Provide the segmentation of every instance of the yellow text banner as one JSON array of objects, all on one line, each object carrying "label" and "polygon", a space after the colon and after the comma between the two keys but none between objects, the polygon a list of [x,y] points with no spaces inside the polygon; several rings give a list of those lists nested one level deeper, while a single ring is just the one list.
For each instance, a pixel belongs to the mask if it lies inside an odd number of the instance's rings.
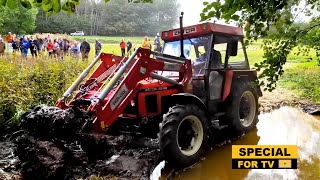
[{"label": "yellow text banner", "polygon": [[232,159],[297,159],[298,155],[298,147],[295,145],[233,145],[232,148]]}]

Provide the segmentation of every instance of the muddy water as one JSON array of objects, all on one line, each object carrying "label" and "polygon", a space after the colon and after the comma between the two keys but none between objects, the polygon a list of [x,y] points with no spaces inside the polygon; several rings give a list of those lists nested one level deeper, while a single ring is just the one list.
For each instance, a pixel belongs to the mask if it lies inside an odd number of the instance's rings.
[{"label": "muddy water", "polygon": [[[245,136],[228,144],[223,145],[222,147],[216,148],[207,156],[205,160],[198,164],[194,168],[181,172],[175,173],[172,179],[183,180],[201,180],[199,179],[207,180],[209,179],[218,180],[249,179],[294,179],[320,179],[320,117],[315,118],[296,109],[288,107],[283,107],[268,114],[261,114],[259,117],[259,122],[256,129],[249,133]],[[299,154],[298,170],[232,170],[231,165],[231,160],[232,144],[245,145],[297,145],[299,149],[298,156]]]}]

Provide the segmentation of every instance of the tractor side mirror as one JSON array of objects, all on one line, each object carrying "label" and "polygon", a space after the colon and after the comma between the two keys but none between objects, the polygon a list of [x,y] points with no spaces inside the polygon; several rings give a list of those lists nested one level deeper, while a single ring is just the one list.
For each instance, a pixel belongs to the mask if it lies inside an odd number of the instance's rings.
[{"label": "tractor side mirror", "polygon": [[231,39],[227,44],[227,54],[230,56],[237,56],[238,48],[238,40],[236,39]]}]

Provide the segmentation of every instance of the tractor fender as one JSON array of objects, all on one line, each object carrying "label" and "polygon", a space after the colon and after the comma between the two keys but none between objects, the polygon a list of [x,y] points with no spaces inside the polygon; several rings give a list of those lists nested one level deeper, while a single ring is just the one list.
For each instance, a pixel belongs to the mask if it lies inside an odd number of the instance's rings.
[{"label": "tractor fender", "polygon": [[201,108],[207,113],[208,112],[207,107],[203,101],[198,97],[192,94],[186,93],[180,93],[171,95],[173,98],[175,103],[178,104],[195,104]]},{"label": "tractor fender", "polygon": [[[226,80],[224,85],[223,100],[226,100],[229,95],[231,90],[232,84],[236,84],[239,82],[245,82],[243,81],[250,83],[255,82],[257,79],[257,72],[252,70],[239,70],[237,71],[227,71],[226,76]],[[252,87],[255,91],[258,97],[262,97],[262,90],[261,92],[260,86],[256,86],[252,85]]]}]

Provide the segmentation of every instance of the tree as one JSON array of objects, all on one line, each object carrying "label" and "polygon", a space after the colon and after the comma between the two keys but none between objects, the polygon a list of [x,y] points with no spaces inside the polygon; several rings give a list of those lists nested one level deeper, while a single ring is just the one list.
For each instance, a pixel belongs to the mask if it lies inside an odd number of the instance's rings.
[{"label": "tree", "polygon": [[[316,50],[319,63],[320,51],[319,34],[320,18],[319,14],[312,17],[312,19],[308,25],[302,27],[296,26],[296,20],[302,13],[309,17],[315,12],[320,10],[320,1],[316,0],[241,0],[226,0],[223,2],[218,1],[210,3],[206,2],[203,3],[205,7],[200,15],[202,20],[215,19],[223,19],[227,22],[236,22],[240,27],[244,27],[246,34],[246,43],[247,45],[262,36],[268,37],[263,43],[264,57],[264,61],[255,65],[258,71],[262,71],[259,76],[260,80],[259,85],[265,86],[265,90],[273,91],[280,76],[284,73],[283,66],[286,63],[288,54],[301,43],[307,43],[307,46],[303,47],[305,53],[312,48]],[[312,38],[316,33],[318,38]],[[306,5],[302,5],[304,1]]]},{"label": "tree", "polygon": [[65,12],[61,12],[47,17],[44,11],[41,10],[37,17],[37,32],[49,32],[70,33],[79,30],[83,30],[85,34],[94,35],[105,35],[129,36],[137,35],[135,36],[155,35],[155,33],[172,27],[177,24],[179,12],[179,3],[175,0],[159,0],[152,3],[146,3],[137,5],[124,0],[111,1],[108,3],[100,2],[96,2],[92,0],[81,0],[80,4],[77,7],[76,13],[69,14]]},{"label": "tree", "polygon": [[21,33],[23,34],[33,32],[35,29],[35,22],[37,11],[36,9],[27,9],[23,7],[20,5],[18,5],[17,8],[12,9],[8,7],[4,7],[0,6],[0,32],[5,33],[10,32],[17,33]]}]

